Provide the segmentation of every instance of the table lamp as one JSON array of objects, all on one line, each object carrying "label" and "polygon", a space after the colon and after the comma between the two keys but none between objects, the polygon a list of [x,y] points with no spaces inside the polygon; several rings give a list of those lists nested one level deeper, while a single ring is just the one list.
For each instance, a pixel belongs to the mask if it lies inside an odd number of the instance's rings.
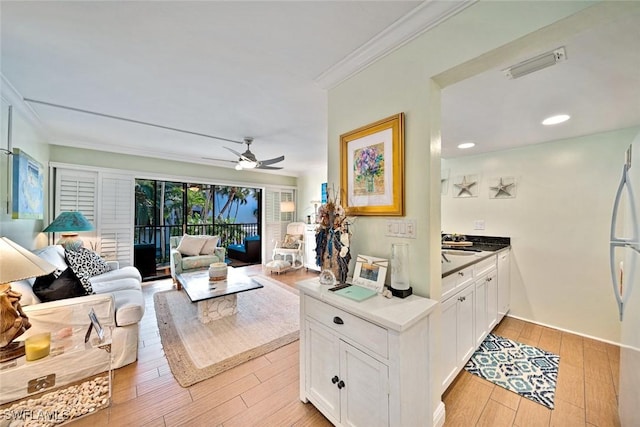
[{"label": "table lamp", "polygon": [[280,204],[280,212],[287,213],[294,212],[295,210],[295,203],[292,201],[282,201]]},{"label": "table lamp", "polygon": [[65,212],[61,212],[50,225],[46,227],[43,231],[48,233],[55,232],[59,232],[62,236],[57,244],[61,245],[67,250],[76,250],[83,246],[83,242],[78,236],[78,232],[85,231],[90,231],[95,230],[93,226],[82,213],[75,211],[67,211]]},{"label": "table lamp", "polygon": [[12,360],[25,354],[24,342],[13,342],[13,340],[23,334],[31,325],[19,302],[21,294],[11,289],[10,282],[46,275],[56,270],[55,266],[43,260],[17,244],[4,236],[0,240],[0,362]]}]

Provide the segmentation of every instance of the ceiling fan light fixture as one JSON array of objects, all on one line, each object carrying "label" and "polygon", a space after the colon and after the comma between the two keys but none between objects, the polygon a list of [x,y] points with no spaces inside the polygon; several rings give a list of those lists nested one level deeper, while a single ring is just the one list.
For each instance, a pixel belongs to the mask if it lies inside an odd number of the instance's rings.
[{"label": "ceiling fan light fixture", "polygon": [[515,79],[551,66],[563,61],[567,59],[566,52],[564,47],[560,47],[553,50],[526,60],[502,70],[506,77],[510,79]]},{"label": "ceiling fan light fixture", "polygon": [[566,114],[562,114],[558,115],[550,116],[542,121],[542,125],[549,126],[562,123],[568,121],[570,118],[570,116]]},{"label": "ceiling fan light fixture", "polygon": [[239,171],[243,170],[243,168],[239,163],[235,165],[235,170]]},{"label": "ceiling fan light fixture", "polygon": [[470,142],[465,142],[458,144],[457,148],[462,149],[467,149],[471,148],[475,146],[475,144],[476,143],[468,141]]},{"label": "ceiling fan light fixture", "polygon": [[243,169],[252,169],[257,167],[257,162],[250,161],[242,159],[242,160],[239,161],[238,165]]}]

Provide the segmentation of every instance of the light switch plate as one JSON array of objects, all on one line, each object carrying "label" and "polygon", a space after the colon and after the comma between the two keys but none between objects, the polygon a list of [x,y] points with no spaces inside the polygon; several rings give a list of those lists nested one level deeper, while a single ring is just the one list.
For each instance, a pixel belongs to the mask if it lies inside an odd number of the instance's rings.
[{"label": "light switch plate", "polygon": [[386,225],[386,230],[385,235],[390,237],[411,238],[416,238],[417,232],[416,219],[406,219],[404,220],[387,220]]}]

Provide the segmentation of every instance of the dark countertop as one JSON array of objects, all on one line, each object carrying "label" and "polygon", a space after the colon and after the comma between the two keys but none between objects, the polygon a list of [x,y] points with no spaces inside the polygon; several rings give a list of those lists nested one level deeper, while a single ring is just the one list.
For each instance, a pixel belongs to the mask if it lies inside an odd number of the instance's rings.
[{"label": "dark countertop", "polygon": [[[460,247],[446,247],[446,241],[442,241],[442,250],[455,252],[457,251],[464,252],[464,255],[446,254],[447,259],[451,262],[446,262],[442,257],[442,276],[443,278],[489,257],[504,249],[510,248],[510,238],[485,236],[466,236],[466,241],[474,243],[470,246]],[[472,252],[474,255],[466,255],[466,252]]]}]

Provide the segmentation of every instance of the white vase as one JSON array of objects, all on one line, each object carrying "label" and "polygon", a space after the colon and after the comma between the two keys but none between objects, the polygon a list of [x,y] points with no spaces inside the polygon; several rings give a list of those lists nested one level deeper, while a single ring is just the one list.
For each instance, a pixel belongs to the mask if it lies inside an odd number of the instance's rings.
[{"label": "white vase", "polygon": [[393,243],[391,251],[391,288],[398,290],[407,290],[410,288],[409,277],[409,245],[406,243]]}]

